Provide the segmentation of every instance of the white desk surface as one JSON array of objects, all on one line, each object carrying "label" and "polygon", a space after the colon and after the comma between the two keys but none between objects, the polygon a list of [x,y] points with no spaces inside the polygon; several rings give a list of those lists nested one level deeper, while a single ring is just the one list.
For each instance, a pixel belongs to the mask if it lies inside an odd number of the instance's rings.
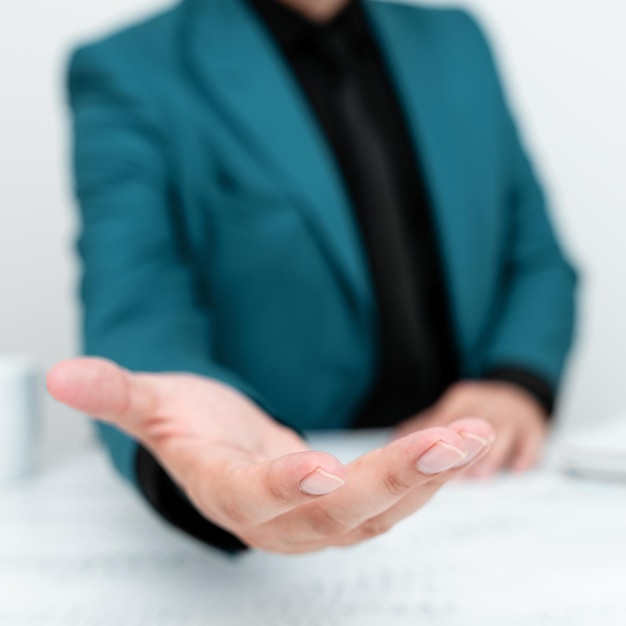
[{"label": "white desk surface", "polygon": [[[102,452],[92,448],[41,477],[0,492],[0,625],[5,626],[244,626],[253,625],[284,626],[624,626],[626,622],[626,485],[576,481],[548,469],[517,477],[505,476],[487,484],[454,483],[446,487],[429,506],[385,535],[355,548],[290,557],[255,552],[236,558],[225,557],[168,528],[113,474]],[[341,436],[317,441],[319,446],[347,459],[376,444],[376,438]]]}]

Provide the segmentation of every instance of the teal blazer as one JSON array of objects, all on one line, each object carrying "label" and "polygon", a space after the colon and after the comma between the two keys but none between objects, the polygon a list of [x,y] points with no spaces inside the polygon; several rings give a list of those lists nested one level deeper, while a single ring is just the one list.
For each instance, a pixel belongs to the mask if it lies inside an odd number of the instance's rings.
[{"label": "teal blazer", "polygon": [[[79,249],[83,264],[84,349],[87,354],[105,356],[132,370],[193,372],[221,380],[244,392],[277,418],[299,429],[340,428],[348,425],[374,379],[377,366],[377,309],[365,251],[345,188],[329,146],[306,99],[270,36],[243,0],[185,0],[167,12],[74,52],[70,69],[70,92],[75,142],[75,178],[82,219]],[[465,12],[372,1],[365,3],[406,114],[411,135],[422,160],[432,203],[463,376],[472,377],[499,366],[518,366],[544,377],[556,387],[572,338],[575,276],[560,249],[548,217],[542,192],[518,137],[488,46],[478,27]],[[132,480],[136,443],[112,427],[98,426],[119,470]]]}]

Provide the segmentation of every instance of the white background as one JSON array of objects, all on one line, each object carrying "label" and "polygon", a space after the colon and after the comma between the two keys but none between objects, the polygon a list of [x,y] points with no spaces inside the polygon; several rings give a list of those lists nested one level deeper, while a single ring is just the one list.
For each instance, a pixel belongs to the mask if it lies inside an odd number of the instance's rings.
[{"label": "white background", "polygon": [[[581,324],[575,356],[571,363],[561,407],[561,418],[577,422],[598,419],[626,406],[622,365],[626,351],[626,288],[621,274],[626,266],[626,213],[626,70],[626,44],[623,32],[626,10],[623,0],[469,0],[459,3],[474,9],[484,23],[498,52],[512,98],[553,201],[553,211],[566,245],[583,274]],[[164,6],[152,0],[108,0],[102,3],[73,0],[22,0],[3,4],[0,15],[0,353],[26,353],[36,356],[42,368],[76,352],[78,308],[75,293],[77,269],[72,248],[76,225],[68,166],[67,119],[64,98],[64,69],[69,49],[78,41],[88,39]],[[84,421],[46,400],[42,457],[48,464],[81,446],[90,434]]]}]

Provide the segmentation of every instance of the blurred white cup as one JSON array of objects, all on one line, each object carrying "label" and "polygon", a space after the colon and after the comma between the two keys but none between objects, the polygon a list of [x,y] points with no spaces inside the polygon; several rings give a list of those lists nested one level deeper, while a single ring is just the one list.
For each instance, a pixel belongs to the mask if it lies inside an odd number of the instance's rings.
[{"label": "blurred white cup", "polygon": [[6,485],[30,473],[34,466],[38,437],[38,416],[39,376],[34,362],[26,356],[0,355],[0,485]]}]

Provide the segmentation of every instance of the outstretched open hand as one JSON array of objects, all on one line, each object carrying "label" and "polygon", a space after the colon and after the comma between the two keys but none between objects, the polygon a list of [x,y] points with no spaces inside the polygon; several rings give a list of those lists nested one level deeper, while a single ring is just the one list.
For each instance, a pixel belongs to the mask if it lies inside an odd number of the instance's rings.
[{"label": "outstretched open hand", "polygon": [[445,426],[417,431],[372,451],[345,466],[330,454],[312,450],[294,431],[277,423],[239,391],[214,380],[188,374],[134,374],[102,359],[78,358],[57,364],[48,375],[48,389],[55,398],[98,419],[115,424],[149,449],[194,505],[207,518],[236,535],[248,545],[273,552],[298,553],[354,544],[382,533],[424,505],[447,480],[485,454],[494,438],[494,430],[487,422],[477,419],[460,419]]}]

